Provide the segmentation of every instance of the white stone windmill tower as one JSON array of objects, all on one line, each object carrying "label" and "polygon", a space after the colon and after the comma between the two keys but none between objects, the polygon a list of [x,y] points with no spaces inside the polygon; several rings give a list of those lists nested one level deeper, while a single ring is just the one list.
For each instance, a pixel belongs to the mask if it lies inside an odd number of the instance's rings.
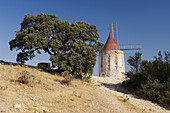
[{"label": "white stone windmill tower", "polygon": [[113,37],[110,33],[106,43],[105,44],[103,51],[100,53],[99,54],[99,76],[106,77],[123,78],[125,78],[125,73],[124,56],[124,52],[120,50],[120,49],[116,43]]}]

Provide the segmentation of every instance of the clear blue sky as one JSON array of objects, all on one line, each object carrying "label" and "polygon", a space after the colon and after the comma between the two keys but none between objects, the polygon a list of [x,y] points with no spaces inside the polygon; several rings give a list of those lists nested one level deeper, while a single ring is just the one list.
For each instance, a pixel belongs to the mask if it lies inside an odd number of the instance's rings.
[{"label": "clear blue sky", "polygon": [[[66,20],[72,22],[80,21],[84,21],[90,24],[95,24],[97,27],[101,42],[105,43],[108,36],[109,35],[108,30],[108,24],[115,22],[119,23],[118,24],[119,38],[119,44],[142,44],[142,54],[143,52],[142,58],[148,60],[153,60],[153,56],[157,55],[159,50],[166,51],[170,51],[170,0],[0,0],[0,60],[15,62],[16,56],[18,52],[16,51],[10,51],[9,46],[9,41],[15,38],[15,31],[20,29],[20,24],[23,19],[25,14],[29,13],[33,15],[36,15],[41,12],[51,14],[55,14],[62,20]],[[37,62],[48,61],[49,57],[48,55],[39,55],[31,61],[27,62],[27,64],[36,65]],[[98,62],[94,69],[94,75],[98,75]]]}]

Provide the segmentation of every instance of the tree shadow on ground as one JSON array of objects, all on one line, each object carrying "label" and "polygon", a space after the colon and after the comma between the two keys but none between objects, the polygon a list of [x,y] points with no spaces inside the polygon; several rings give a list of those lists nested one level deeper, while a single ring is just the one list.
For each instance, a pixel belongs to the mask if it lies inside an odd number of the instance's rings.
[{"label": "tree shadow on ground", "polygon": [[[134,98],[139,99],[146,100],[146,101],[150,101],[151,100],[147,100],[143,98],[135,95],[135,94],[129,91],[128,91],[121,86],[121,83],[116,84],[108,83],[102,83],[101,81],[101,85],[111,90],[112,90],[122,93],[132,95]],[[161,107],[165,108],[166,110],[170,110],[170,106],[168,105],[163,105],[156,103],[152,101],[151,102],[156,104],[160,106]]]}]

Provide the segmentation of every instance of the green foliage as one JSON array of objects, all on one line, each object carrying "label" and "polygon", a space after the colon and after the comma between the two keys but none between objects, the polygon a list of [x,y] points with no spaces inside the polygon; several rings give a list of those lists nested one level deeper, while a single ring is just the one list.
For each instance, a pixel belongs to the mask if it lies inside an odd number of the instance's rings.
[{"label": "green foliage", "polygon": [[[154,61],[148,61],[144,60],[139,63],[139,71],[137,72],[133,72],[135,71],[131,70],[127,73],[130,80],[124,81],[122,84],[122,86],[140,96],[144,97],[144,98],[152,100],[156,102],[164,104],[168,104],[170,105],[170,66],[170,62],[169,64],[170,58],[170,54],[169,52],[165,52],[164,58],[163,60],[163,56],[159,50],[158,56],[157,58],[156,56]],[[132,61],[131,58],[134,58],[134,60],[136,56],[132,57],[129,58],[131,59],[127,61]],[[132,67],[134,66],[129,63]]]},{"label": "green foliage", "polygon": [[16,61],[19,62],[21,62],[21,65],[26,63],[24,62],[30,59],[26,58],[29,56],[25,53],[21,52],[17,55]]},{"label": "green foliage", "polygon": [[30,82],[33,82],[34,78],[35,79],[34,75],[30,74],[30,72],[26,71],[22,71],[20,74],[20,78],[19,76],[18,81],[22,83],[27,84]]},{"label": "green foliage", "polygon": [[129,57],[128,62],[131,67],[132,71],[137,73],[138,71],[139,73],[140,62],[141,64],[141,57],[142,53],[138,52],[134,54],[136,55],[134,56],[130,56],[130,59]]},{"label": "green foliage", "polygon": [[51,56],[49,60],[51,61],[53,67],[57,67],[59,72],[68,71],[73,75],[74,75],[78,78],[82,78],[81,73],[87,73],[91,75],[96,62],[96,53],[102,50],[103,44],[97,40],[100,38],[95,25],[90,25],[84,22],[77,21],[76,23],[70,23],[66,21],[59,20],[57,16],[53,14],[45,14],[41,13],[37,15],[38,16],[28,14],[26,15],[25,16],[21,24],[21,29],[18,31],[16,31],[16,35],[14,39],[9,42],[11,51],[14,49],[22,51],[17,55],[17,62],[21,62],[21,64],[25,63],[26,60],[32,59],[35,57],[35,53],[41,54],[43,52],[47,53]]}]

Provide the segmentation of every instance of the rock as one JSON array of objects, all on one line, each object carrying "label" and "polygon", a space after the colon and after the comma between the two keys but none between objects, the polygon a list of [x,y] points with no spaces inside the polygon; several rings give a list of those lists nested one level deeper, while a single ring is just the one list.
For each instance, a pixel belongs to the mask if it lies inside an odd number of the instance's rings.
[{"label": "rock", "polygon": [[26,107],[26,105],[24,104],[20,104],[23,106],[21,107]]},{"label": "rock", "polygon": [[30,98],[34,101],[36,100],[36,97],[34,97]]},{"label": "rock", "polygon": [[20,109],[21,108],[21,104],[15,104],[14,107],[16,109]]},{"label": "rock", "polygon": [[26,107],[26,105],[22,103],[23,104],[15,104],[14,107],[16,109],[20,109]]},{"label": "rock", "polygon": [[47,112],[46,111],[45,107],[43,107],[41,108],[43,112]]}]

